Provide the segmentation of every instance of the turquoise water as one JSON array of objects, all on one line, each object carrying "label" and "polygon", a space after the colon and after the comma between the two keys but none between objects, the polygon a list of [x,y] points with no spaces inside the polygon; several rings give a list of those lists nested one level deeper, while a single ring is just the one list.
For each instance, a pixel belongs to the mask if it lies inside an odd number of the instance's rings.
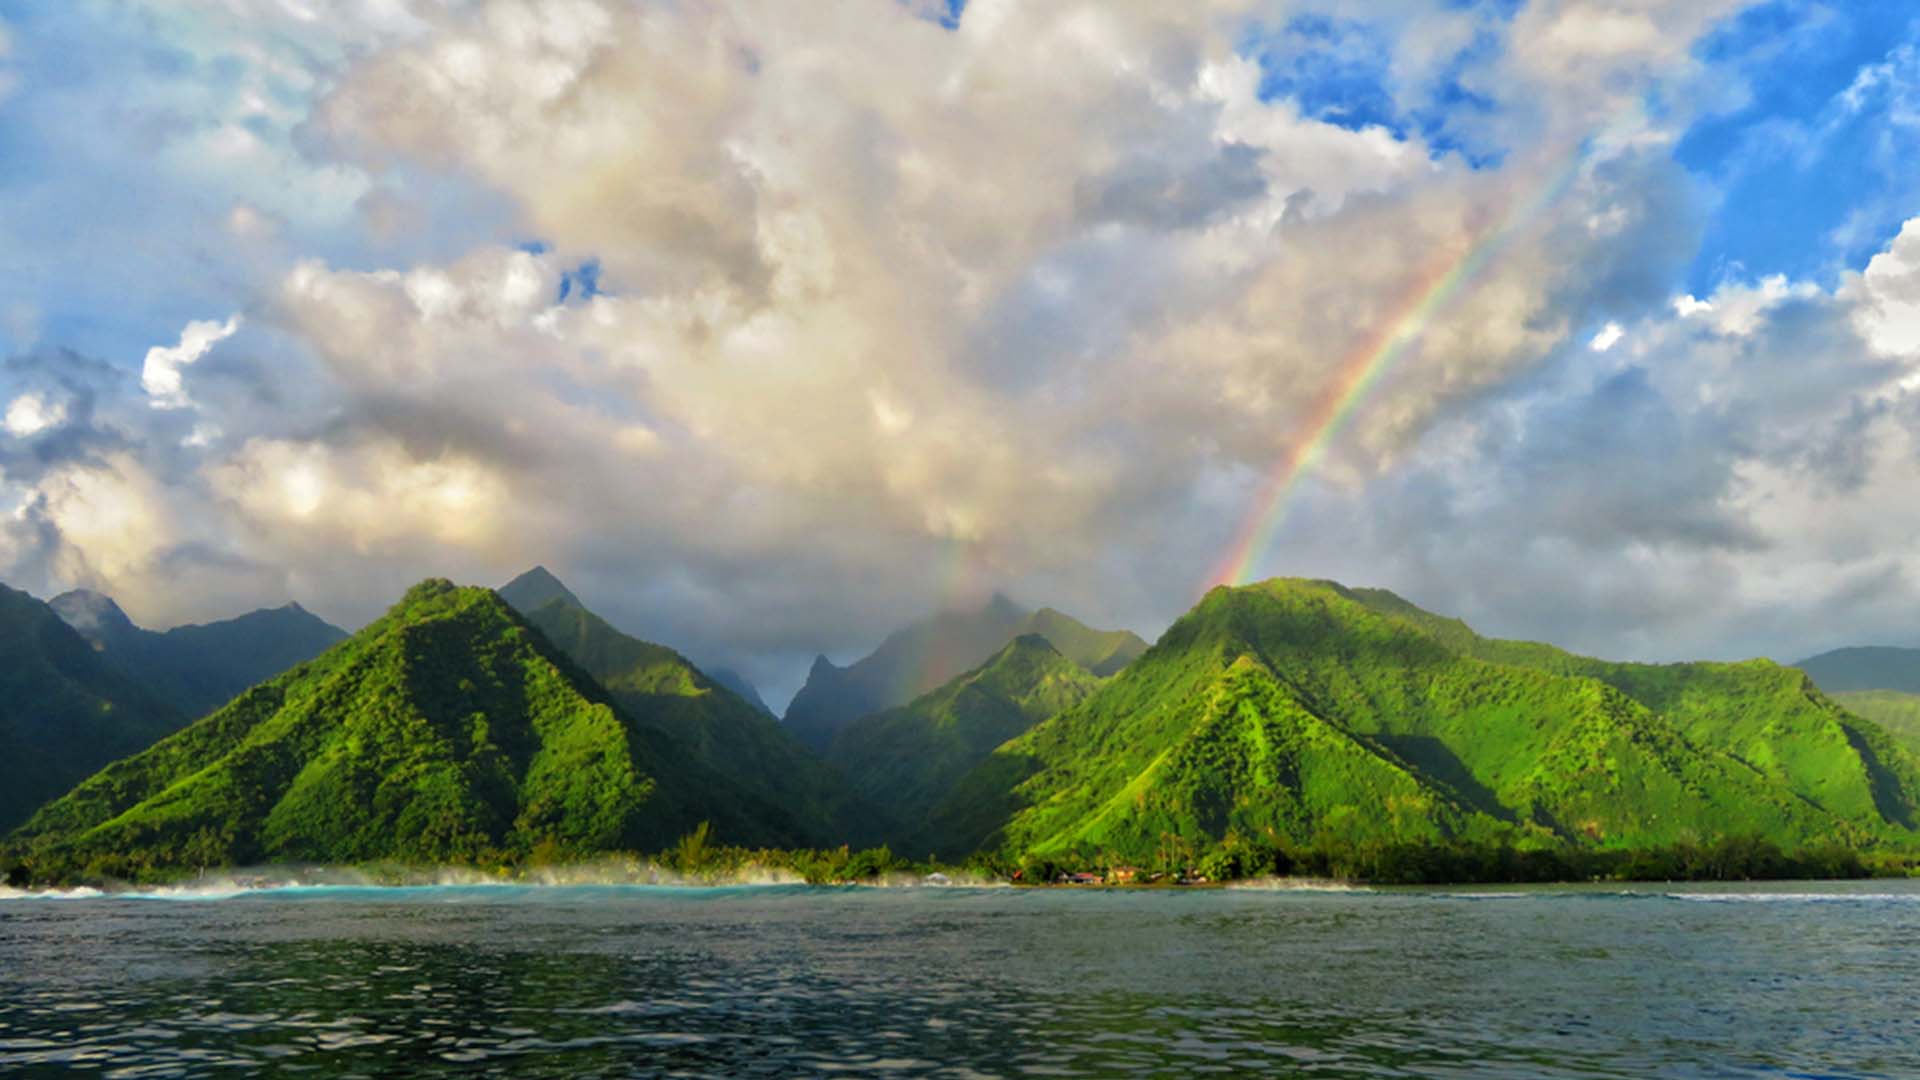
[{"label": "turquoise water", "polygon": [[1326,1077],[1920,1077],[1920,882],[1875,882],[1706,889],[1598,888],[1380,892],[578,887],[320,888],[203,896],[0,899],[0,1075],[202,1076],[256,1072],[310,1076],[992,1075],[1066,1076],[1244,1074]]}]

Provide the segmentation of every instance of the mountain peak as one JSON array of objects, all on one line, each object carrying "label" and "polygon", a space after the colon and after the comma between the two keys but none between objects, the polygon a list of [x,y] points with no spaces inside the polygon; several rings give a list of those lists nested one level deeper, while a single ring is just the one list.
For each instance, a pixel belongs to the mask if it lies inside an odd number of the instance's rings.
[{"label": "mountain peak", "polygon": [[576,606],[583,606],[577,596],[543,565],[536,565],[497,590],[500,596],[511,606],[525,615],[558,599]]},{"label": "mountain peak", "polygon": [[1021,608],[1008,596],[1003,592],[996,590],[989,599],[982,609],[982,614],[1004,617],[1017,617],[1023,613]]},{"label": "mountain peak", "polygon": [[[734,843],[794,844],[796,835],[780,809],[746,796],[687,750],[688,739],[651,718],[629,713],[543,634],[522,634],[522,622],[495,592],[433,581],[416,586],[384,616],[321,655],[225,705],[174,741],[153,746],[41,809],[16,836],[53,865],[86,866],[104,855],[144,869],[183,868],[209,860],[230,864],[261,862],[459,861],[484,851],[531,851],[545,844],[584,851],[629,850],[663,844],[705,819]],[[166,794],[188,777],[207,777],[203,797],[184,807]],[[418,718],[404,726],[382,722],[393,714]]]},{"label": "mountain peak", "polygon": [[138,629],[114,600],[100,593],[84,589],[76,589],[59,595],[49,602],[49,606],[70,626],[91,642],[97,646],[114,637],[134,632]]},{"label": "mountain peak", "polygon": [[1038,652],[1048,654],[1059,654],[1060,650],[1043,634],[1036,632],[1025,632],[1016,636],[1003,647],[996,656],[1003,656],[1026,652]]}]

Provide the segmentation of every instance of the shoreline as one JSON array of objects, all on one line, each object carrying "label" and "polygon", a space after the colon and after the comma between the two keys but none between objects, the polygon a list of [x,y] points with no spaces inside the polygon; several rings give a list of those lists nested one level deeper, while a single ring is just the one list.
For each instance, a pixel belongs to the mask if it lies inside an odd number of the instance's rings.
[{"label": "shoreline", "polygon": [[[1182,893],[1442,895],[1474,891],[1486,897],[1557,893],[1584,894],[1668,895],[1675,892],[1708,897],[1758,889],[1784,896],[1809,895],[1809,886],[1853,885],[1854,889],[1831,895],[1874,895],[1858,889],[1877,883],[1920,881],[1919,875],[1832,879],[1805,877],[1713,880],[1643,879],[1518,882],[1466,882],[1395,884],[1317,877],[1272,877],[1196,883],[1023,883],[981,878],[932,880],[933,875],[823,883],[761,875],[734,878],[598,877],[582,874],[515,877],[465,873],[420,874],[403,879],[362,874],[346,868],[311,868],[282,876],[261,872],[209,876],[163,883],[99,882],[18,888],[0,885],[0,901],[138,900],[204,902],[251,897],[364,893],[393,896],[420,893],[562,893],[598,890],[668,894],[753,890],[766,892],[923,891],[994,892],[1007,891],[1166,894]],[[1899,893],[1920,899],[1920,891]]]}]

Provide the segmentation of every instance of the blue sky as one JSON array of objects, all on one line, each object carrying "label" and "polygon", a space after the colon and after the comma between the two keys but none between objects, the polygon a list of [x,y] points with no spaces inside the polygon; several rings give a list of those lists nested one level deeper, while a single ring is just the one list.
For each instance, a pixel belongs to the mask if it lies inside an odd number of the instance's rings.
[{"label": "blue sky", "polygon": [[[608,0],[352,0],[320,18],[297,0],[84,0],[0,14],[0,581],[44,592],[89,584],[158,626],[293,598],[351,625],[429,572],[489,582],[546,562],[626,626],[747,671],[781,695],[815,652],[853,656],[908,615],[1000,590],[1151,634],[1186,607],[1367,340],[1404,333],[1408,357],[1352,411],[1258,568],[1388,585],[1496,631],[1633,656],[1792,654],[1854,634],[1920,643],[1898,502],[1912,452],[1920,191],[1920,18],[1901,2],[1205,2],[1173,9],[875,0],[811,19],[753,0],[694,6]],[[1520,215],[1484,273],[1436,307],[1420,291],[1565,174],[1564,195]]]},{"label": "blue sky", "polygon": [[1912,212],[1913,162],[1920,140],[1912,113],[1920,12],[1896,0],[1827,4],[1781,0],[1746,11],[1709,36],[1696,50],[1702,58],[1747,88],[1746,101],[1692,125],[1676,151],[1676,158],[1699,177],[1713,205],[1699,254],[1688,276],[1688,288],[1704,294],[1722,277],[1779,273],[1830,280],[1842,268],[1857,267],[1886,244]]}]

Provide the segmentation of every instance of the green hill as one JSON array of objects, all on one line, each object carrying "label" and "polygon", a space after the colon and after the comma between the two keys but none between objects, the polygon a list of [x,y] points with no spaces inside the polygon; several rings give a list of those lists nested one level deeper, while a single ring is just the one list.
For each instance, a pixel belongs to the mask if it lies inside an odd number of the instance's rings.
[{"label": "green hill", "polygon": [[550,598],[523,616],[605,688],[628,713],[672,733],[694,760],[790,814],[805,843],[823,846],[863,842],[875,836],[873,814],[854,797],[844,778],[795,739],[779,722],[704,674],[676,651],[626,635],[583,607],[564,586],[537,591],[517,588],[523,579],[516,579],[500,595],[545,595]]},{"label": "green hill", "polygon": [[8,842],[46,877],[90,871],[141,877],[207,866],[270,862],[465,861],[542,849],[575,852],[660,848],[706,819],[728,843],[791,844],[804,838],[789,817],[702,765],[672,733],[625,712],[601,687],[491,591],[430,581],[416,587],[384,617],[313,660],[260,685],[183,731],[103,770],[34,815]]},{"label": "green hill", "polygon": [[887,842],[900,851],[924,851],[934,838],[929,835],[928,815],[953,784],[1002,744],[1046,718],[1082,700],[1101,684],[1099,679],[1065,656],[1040,634],[1024,634],[1010,642],[984,664],[904,706],[869,715],[840,730],[828,757],[854,784],[856,791],[869,802],[885,809],[888,819]]},{"label": "green hill", "polygon": [[1031,613],[998,594],[981,610],[969,612],[944,612],[889,635],[874,652],[843,669],[821,656],[816,659],[806,682],[789,705],[784,721],[799,739],[818,750],[825,750],[844,726],[866,715],[905,704],[985,662],[1011,640],[1024,634],[1041,634],[1069,659],[1098,675],[1112,674],[1146,650],[1146,643],[1129,631],[1097,631],[1051,608]]},{"label": "green hill", "polygon": [[24,593],[0,585],[0,833],[18,824],[36,809],[113,760],[143,749],[183,726],[185,717],[108,663],[48,605]]},{"label": "green hill", "polygon": [[1278,580],[1212,592],[1141,658],[1084,701],[1009,742],[962,780],[932,814],[943,852],[957,853],[982,845],[1001,852],[1176,862],[1232,836],[1282,843],[1461,840],[1621,849],[1756,833],[1784,846],[1912,839],[1920,769],[1882,730],[1839,709],[1797,672],[1767,662],[1653,666],[1590,661],[1547,646],[1480,638],[1460,622],[1428,614],[1392,594],[1319,582]]},{"label": "green hill", "polygon": [[1043,638],[1065,657],[1097,676],[1104,677],[1116,673],[1144,653],[1149,644],[1130,631],[1102,631],[1094,629],[1052,608],[1042,608],[1025,619],[1017,629],[1020,635],[1036,635]]},{"label": "green hill", "polygon": [[156,632],[137,627],[110,598],[83,589],[56,596],[49,605],[99,650],[109,662],[190,718],[206,714],[251,686],[315,656],[345,638],[347,634],[295,604],[255,611],[232,619]]},{"label": "green hill", "polygon": [[1861,690],[1891,690],[1920,695],[1920,649],[1877,646],[1838,649],[1803,660],[1794,666],[1806,672],[1818,686],[1830,693]]},{"label": "green hill", "polygon": [[1906,693],[1894,690],[1858,690],[1833,692],[1829,696],[1847,710],[1877,724],[1911,753],[1920,754],[1920,694]]}]

